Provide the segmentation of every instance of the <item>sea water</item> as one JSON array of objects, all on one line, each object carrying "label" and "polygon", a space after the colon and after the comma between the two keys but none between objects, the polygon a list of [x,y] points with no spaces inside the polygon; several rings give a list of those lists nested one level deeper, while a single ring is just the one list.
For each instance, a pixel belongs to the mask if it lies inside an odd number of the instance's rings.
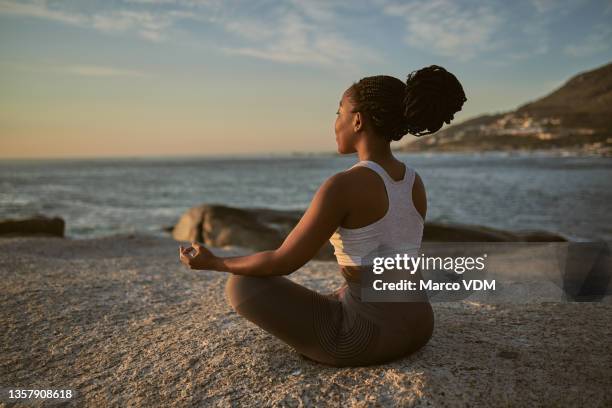
[{"label": "sea water", "polygon": [[[163,227],[174,225],[182,213],[191,207],[204,203],[226,204],[230,206],[304,210],[309,204],[316,190],[326,178],[349,167],[357,161],[356,155],[312,154],[306,155],[231,157],[37,160],[0,160],[0,218],[18,218],[39,214],[62,217],[66,222],[66,235],[75,238],[85,238],[137,232],[164,235]],[[509,230],[538,229],[560,233],[574,239],[599,239],[612,240],[612,158],[586,156],[562,156],[546,154],[464,153],[407,154],[396,154],[400,159],[417,170],[425,184],[428,201],[427,221],[434,221],[481,225]]]}]

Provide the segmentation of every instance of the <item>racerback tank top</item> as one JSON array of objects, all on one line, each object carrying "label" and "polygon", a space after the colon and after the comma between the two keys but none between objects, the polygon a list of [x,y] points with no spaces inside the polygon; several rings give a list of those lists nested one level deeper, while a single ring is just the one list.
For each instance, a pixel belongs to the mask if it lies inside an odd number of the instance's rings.
[{"label": "racerback tank top", "polygon": [[424,220],[413,204],[412,197],[412,189],[415,177],[415,170],[404,164],[405,168],[404,179],[397,181],[393,180],[385,170],[376,162],[365,160],[357,163],[350,168],[361,166],[366,167],[376,172],[383,179],[388,199],[388,210],[382,218],[368,225],[358,228],[350,228],[338,227],[329,240],[334,248],[334,253],[340,265],[358,266],[371,264],[372,257],[393,256],[398,253],[414,256],[420,248],[424,225]]}]

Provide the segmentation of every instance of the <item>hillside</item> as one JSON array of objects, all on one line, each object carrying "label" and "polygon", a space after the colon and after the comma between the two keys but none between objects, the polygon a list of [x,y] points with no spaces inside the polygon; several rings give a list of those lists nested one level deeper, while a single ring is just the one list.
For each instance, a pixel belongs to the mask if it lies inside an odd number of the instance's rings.
[{"label": "hillside", "polygon": [[399,150],[404,151],[475,151],[498,150],[552,150],[557,149],[599,154],[608,156],[612,154],[612,63],[594,70],[578,74],[567,81],[563,86],[538,100],[524,104],[513,111],[496,114],[479,116],[449,127],[433,135],[417,139],[402,146]]}]

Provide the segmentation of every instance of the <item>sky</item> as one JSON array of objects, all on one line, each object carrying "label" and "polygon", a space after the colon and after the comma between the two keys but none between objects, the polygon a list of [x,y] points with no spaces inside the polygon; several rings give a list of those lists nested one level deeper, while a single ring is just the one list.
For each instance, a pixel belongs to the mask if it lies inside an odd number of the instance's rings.
[{"label": "sky", "polygon": [[341,96],[346,88],[364,76],[386,74],[405,80],[409,72],[437,63],[456,75],[464,87],[468,101],[455,117],[456,123],[481,114],[506,111],[551,92],[575,74],[612,61],[612,2],[580,0],[457,1],[445,0],[414,1],[378,0],[369,1],[145,0],[98,0],[28,1],[0,0],[0,158],[123,157],[277,154],[300,152],[335,152],[334,117]]}]

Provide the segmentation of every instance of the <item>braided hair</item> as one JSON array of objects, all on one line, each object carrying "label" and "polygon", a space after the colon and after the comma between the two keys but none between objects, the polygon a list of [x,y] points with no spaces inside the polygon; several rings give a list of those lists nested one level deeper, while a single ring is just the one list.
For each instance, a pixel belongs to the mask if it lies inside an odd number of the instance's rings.
[{"label": "braided hair", "polygon": [[370,118],[375,131],[390,140],[397,141],[408,133],[418,137],[436,132],[442,127],[444,123],[450,124],[456,112],[460,111],[466,99],[462,86],[454,75],[438,65],[432,65],[409,74],[405,83],[395,77],[384,75],[366,77],[353,84],[349,89],[349,95],[355,106],[353,112],[361,112]]}]

